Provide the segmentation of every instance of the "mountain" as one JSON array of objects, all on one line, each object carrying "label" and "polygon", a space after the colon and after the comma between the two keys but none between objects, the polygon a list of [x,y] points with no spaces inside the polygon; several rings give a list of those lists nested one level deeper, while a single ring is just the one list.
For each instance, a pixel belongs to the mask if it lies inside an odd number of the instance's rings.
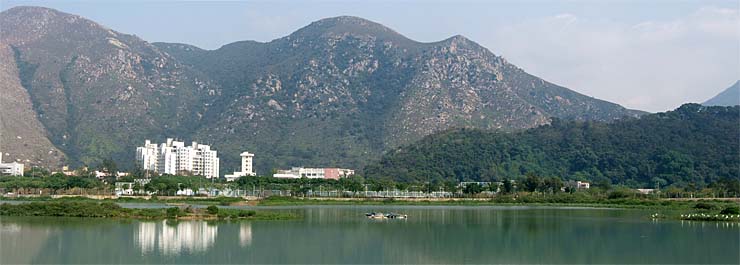
[{"label": "mountain", "polygon": [[520,178],[528,174],[577,180],[604,181],[636,187],[653,187],[657,181],[663,186],[673,184],[684,187],[690,184],[701,186],[724,179],[736,179],[740,174],[740,150],[737,145],[740,132],[740,106],[728,107],[708,107],[695,104],[686,104],[675,110],[663,113],[645,115],[638,119],[624,119],[610,123],[591,121],[574,121],[554,120],[551,124],[515,133],[507,133],[473,129],[450,130],[428,136],[418,142],[389,151],[379,162],[368,165],[364,170],[365,176],[373,178],[392,178],[403,181],[439,181],[453,179],[459,181],[485,181]]},{"label": "mountain", "polygon": [[[4,68],[17,68],[17,77],[25,91],[29,94],[33,109],[44,130],[30,130],[47,136],[54,145],[66,153],[69,162],[76,164],[92,164],[110,156],[119,161],[132,161],[133,146],[147,137],[154,137],[182,132],[186,135],[193,130],[193,123],[198,123],[208,104],[218,93],[218,88],[198,72],[191,70],[154,46],[136,37],[111,30],[84,18],[41,7],[15,7],[0,13],[0,39],[4,50],[10,50],[15,63],[3,64]],[[27,104],[18,104],[18,109],[29,108]],[[4,132],[10,129],[3,127]]]},{"label": "mountain", "polygon": [[701,104],[703,105],[708,106],[731,106],[740,105],[740,79],[731,86],[712,98]]},{"label": "mountain", "polygon": [[355,167],[378,155],[388,148],[415,141],[428,134],[449,128],[464,127],[511,130],[534,127],[548,122],[551,116],[567,119],[594,120],[611,120],[625,116],[637,116],[638,112],[627,110],[617,105],[585,96],[530,75],[472,41],[460,36],[433,43],[420,43],[409,39],[377,23],[354,17],[337,17],[317,21],[288,36],[266,43],[248,41],[229,44],[213,51],[206,51],[179,44],[154,44],[194,68],[200,70],[219,82],[225,96],[218,105],[224,108],[210,116],[215,121],[197,134],[203,138],[213,139],[217,142],[243,144],[218,147],[234,154],[240,148],[253,150],[261,155],[260,160],[276,167],[303,165]]},{"label": "mountain", "polygon": [[93,164],[105,157],[112,157],[128,167],[133,163],[133,148],[147,138],[158,140],[170,136],[212,144],[220,153],[223,172],[238,166],[238,152],[248,150],[257,154],[255,161],[258,172],[265,173],[274,168],[297,166],[333,166],[357,168],[378,157],[387,149],[412,142],[432,133],[451,128],[476,128],[512,131],[547,124],[551,118],[607,121],[643,114],[608,102],[585,96],[527,73],[472,41],[459,35],[433,44],[416,42],[380,24],[354,17],[336,17],[317,21],[287,36],[266,43],[244,41],[228,44],[216,50],[204,50],[187,44],[149,43],[134,36],[113,31],[86,19],[46,8],[16,7],[0,13],[2,43],[13,51],[20,82],[30,96],[32,108],[50,141],[65,153],[70,162]]}]

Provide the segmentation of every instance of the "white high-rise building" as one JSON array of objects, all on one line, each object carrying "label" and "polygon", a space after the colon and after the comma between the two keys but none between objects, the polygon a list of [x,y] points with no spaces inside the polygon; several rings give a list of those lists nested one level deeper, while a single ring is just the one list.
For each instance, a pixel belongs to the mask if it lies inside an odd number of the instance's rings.
[{"label": "white high-rise building", "polygon": [[137,147],[136,152],[137,165],[139,165],[142,170],[151,171],[156,172],[158,163],[158,148],[157,144],[150,143],[150,140],[146,140],[144,147]]},{"label": "white high-rise building", "polygon": [[245,151],[240,154],[241,158],[241,171],[228,175],[224,175],[227,181],[233,181],[240,177],[245,176],[257,176],[253,168],[253,162],[254,154]]},{"label": "white high-rise building", "polygon": [[219,159],[217,155],[217,151],[211,149],[209,145],[198,144],[197,142],[192,142],[191,146],[186,146],[184,142],[176,141],[169,137],[166,142],[159,145],[153,144],[147,139],[145,145],[137,148],[137,162],[140,167],[145,170],[150,170],[162,174],[187,174],[200,175],[209,178],[219,178]]}]

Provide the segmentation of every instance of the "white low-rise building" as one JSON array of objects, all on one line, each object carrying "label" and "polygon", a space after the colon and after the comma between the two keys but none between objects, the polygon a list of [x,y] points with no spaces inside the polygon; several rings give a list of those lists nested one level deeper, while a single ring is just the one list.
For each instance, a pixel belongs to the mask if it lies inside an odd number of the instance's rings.
[{"label": "white low-rise building", "polygon": [[134,182],[116,182],[115,185],[115,193],[117,196],[130,195],[134,195],[135,192],[133,188],[135,184]]},{"label": "white low-rise building", "polygon": [[2,163],[2,152],[0,152],[0,175],[21,176],[23,175],[24,171],[24,164],[19,163],[15,162],[6,163]]},{"label": "white low-rise building", "polygon": [[256,173],[253,168],[253,162],[254,154],[245,151],[240,154],[241,158],[241,171],[232,173],[234,174],[225,175],[225,179],[228,181],[234,181],[240,177],[247,176],[256,176]]},{"label": "white low-rise building", "polygon": [[273,177],[278,178],[300,178],[323,179],[338,179],[354,175],[355,171],[350,169],[332,168],[312,168],[294,167],[289,170],[278,170],[276,174],[273,174]]},{"label": "white low-rise building", "polygon": [[195,193],[192,189],[188,188],[185,189],[177,190],[176,195],[181,196],[194,196],[195,194]]}]

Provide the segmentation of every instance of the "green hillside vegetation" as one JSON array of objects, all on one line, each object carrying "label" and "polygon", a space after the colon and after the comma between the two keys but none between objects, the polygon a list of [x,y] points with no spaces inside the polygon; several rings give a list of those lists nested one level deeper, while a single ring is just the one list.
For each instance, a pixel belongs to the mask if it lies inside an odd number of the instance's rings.
[{"label": "green hillside vegetation", "polygon": [[380,161],[365,167],[365,177],[393,179],[403,181],[440,181],[453,179],[459,181],[490,181],[508,179],[522,179],[527,175],[546,177],[558,177],[565,180],[583,180],[605,185],[620,184],[636,188],[640,187],[673,186],[697,189],[711,185],[726,184],[733,187],[740,175],[740,157],[738,145],[740,107],[705,107],[695,104],[687,104],[673,111],[643,116],[639,119],[625,119],[611,123],[580,121],[566,121],[555,119],[548,125],[516,133],[505,133],[471,129],[451,130],[426,137],[420,141],[388,152]]}]

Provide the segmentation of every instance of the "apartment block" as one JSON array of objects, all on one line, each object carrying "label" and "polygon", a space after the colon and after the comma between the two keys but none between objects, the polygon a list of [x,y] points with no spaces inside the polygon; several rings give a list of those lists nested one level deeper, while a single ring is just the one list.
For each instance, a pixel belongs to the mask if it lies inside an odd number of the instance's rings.
[{"label": "apartment block", "polygon": [[209,178],[219,178],[219,159],[216,150],[212,150],[210,146],[193,142],[188,146],[183,142],[168,138],[165,143],[158,144],[153,144],[150,140],[146,140],[144,146],[137,147],[136,152],[137,163],[142,169],[162,174],[190,174],[203,176]]}]

